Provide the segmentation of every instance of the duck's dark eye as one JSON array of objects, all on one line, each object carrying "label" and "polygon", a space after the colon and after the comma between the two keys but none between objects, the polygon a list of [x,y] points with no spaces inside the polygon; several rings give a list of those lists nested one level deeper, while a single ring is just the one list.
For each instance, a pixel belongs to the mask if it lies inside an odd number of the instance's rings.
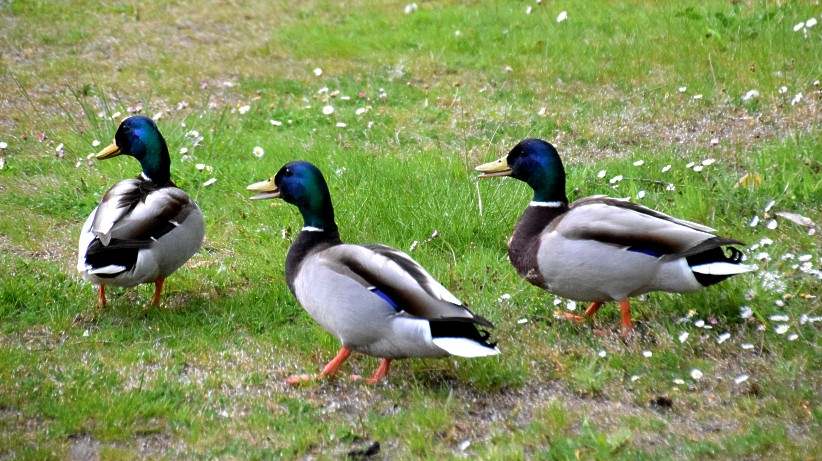
[{"label": "duck's dark eye", "polygon": [[291,168],[286,168],[284,172],[284,174],[287,178],[288,177],[293,175],[293,170],[292,172]]}]

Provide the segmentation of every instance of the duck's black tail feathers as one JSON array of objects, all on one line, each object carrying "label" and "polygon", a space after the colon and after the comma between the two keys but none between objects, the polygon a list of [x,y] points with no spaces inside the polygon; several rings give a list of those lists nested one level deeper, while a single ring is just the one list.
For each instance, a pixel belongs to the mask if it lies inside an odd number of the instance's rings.
[{"label": "duck's black tail feathers", "polygon": [[476,319],[464,318],[444,318],[429,320],[432,342],[438,347],[453,355],[464,357],[478,357],[496,355],[500,353],[495,342],[490,342],[490,332],[478,328]]},{"label": "duck's black tail feathers", "polygon": [[729,255],[723,249],[723,245],[742,244],[738,241],[719,237],[714,237],[703,242],[681,255],[685,257],[697,281],[704,286],[716,284],[734,275],[754,271],[758,267],[742,264],[742,251],[728,245]]}]

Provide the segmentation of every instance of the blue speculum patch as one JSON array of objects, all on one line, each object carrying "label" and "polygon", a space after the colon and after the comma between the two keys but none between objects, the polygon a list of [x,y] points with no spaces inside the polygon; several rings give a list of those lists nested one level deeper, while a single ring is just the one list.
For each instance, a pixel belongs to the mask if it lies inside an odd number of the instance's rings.
[{"label": "blue speculum patch", "polygon": [[396,302],[392,298],[382,291],[376,287],[370,287],[369,290],[377,295],[388,303],[392,308],[398,312],[402,310]]}]

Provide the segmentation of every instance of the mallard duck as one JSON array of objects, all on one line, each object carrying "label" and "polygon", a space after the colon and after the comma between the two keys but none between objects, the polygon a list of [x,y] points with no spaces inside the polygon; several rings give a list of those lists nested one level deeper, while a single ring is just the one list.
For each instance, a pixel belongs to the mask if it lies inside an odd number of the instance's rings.
[{"label": "mallard duck", "polygon": [[304,226],[290,247],[285,262],[285,273],[287,285],[300,304],[321,326],[340,340],[341,348],[335,358],[328,363],[317,376],[307,375],[292,375],[286,380],[291,385],[333,375],[353,351],[381,358],[379,366],[367,382],[374,385],[386,376],[392,359],[412,357],[440,357],[450,355],[465,357],[479,357],[499,354],[498,348],[489,341],[489,333],[480,329],[493,327],[489,321],[473,313],[407,254],[384,245],[360,245],[343,243],[340,238],[328,187],[320,169],[304,160],[285,164],[273,178],[249,185],[248,190],[259,193],[251,198],[257,200],[279,198],[297,207],[302,215]]},{"label": "mallard duck", "polygon": [[204,236],[204,223],[201,211],[185,192],[175,186],[170,177],[170,159],[166,142],[153,121],[145,116],[133,116],[122,121],[115,135],[114,142],[97,154],[96,159],[103,160],[124,154],[136,158],[142,166],[142,172],[137,178],[120,181],[107,191],[99,204],[87,218],[80,234],[77,269],[85,279],[98,286],[98,301],[101,307],[106,305],[105,289],[107,285],[130,287],[140,284],[152,282],[156,285],[151,305],[159,305],[165,279],[188,260],[201,246]]},{"label": "mallard duck", "polygon": [[[565,172],[560,158],[554,146],[540,139],[526,139],[515,146],[504,158],[475,167],[481,178],[510,176],[528,184],[534,191],[533,199],[518,222],[508,245],[509,259],[519,274],[531,283],[559,296],[575,300],[591,302],[583,317],[567,314],[567,318],[579,321],[592,317],[606,301],[619,301],[623,331],[627,334],[632,328],[629,298],[651,291],[688,292],[718,283],[733,275],[756,270],[753,266],[741,264],[742,252],[728,245],[741,244],[738,240],[715,236],[715,230],[703,225],[673,217],[631,202],[602,196],[587,197],[569,204],[565,189]],[[730,254],[724,252],[722,247],[727,247]]]}]

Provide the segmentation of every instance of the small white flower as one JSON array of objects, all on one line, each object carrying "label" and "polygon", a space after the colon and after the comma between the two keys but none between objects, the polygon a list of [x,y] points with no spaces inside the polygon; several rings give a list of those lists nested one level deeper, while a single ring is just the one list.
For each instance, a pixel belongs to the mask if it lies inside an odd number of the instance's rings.
[{"label": "small white flower", "polygon": [[687,87],[685,86],[682,86],[678,87],[678,92],[681,93],[685,93],[687,91]]},{"label": "small white flower", "polygon": [[734,380],[735,384],[739,385],[745,382],[749,379],[749,375],[745,374],[744,374],[737,376]]},{"label": "small white flower", "polygon": [[411,3],[404,6],[404,14],[408,15],[413,13],[417,11],[418,7],[419,6],[415,3]]},{"label": "small white flower", "polygon": [[90,335],[90,331],[89,329],[85,329],[82,335],[84,337],[89,337]]},{"label": "small white flower", "polygon": [[697,328],[703,328],[705,325],[705,321],[701,319],[699,319],[695,321],[694,324]]},{"label": "small white flower", "polygon": [[281,121],[272,119],[268,122],[273,126],[274,126],[278,127],[283,125],[283,123]]},{"label": "small white flower", "polygon": [[805,28],[808,29],[812,28],[813,27],[817,24],[817,19],[814,17],[812,17],[805,21]]},{"label": "small white flower", "polygon": [[323,73],[323,70],[319,67],[317,67],[313,69],[313,73],[316,77],[320,77]]},{"label": "small white flower", "polygon": [[636,196],[638,200],[639,200],[643,199],[646,195],[646,191],[645,190],[641,190],[639,191],[638,191]]},{"label": "small white flower", "polygon": [[208,187],[212,185],[217,182],[217,179],[212,177],[213,178],[211,178],[203,183],[203,187]]},{"label": "small white flower", "polygon": [[686,170],[687,169],[691,169],[695,164],[695,162],[690,162],[685,165]]},{"label": "small white flower", "polygon": [[253,155],[258,158],[262,158],[265,154],[264,149],[260,146],[255,146],[252,150]]},{"label": "small white flower", "polygon": [[696,381],[700,380],[703,376],[703,372],[700,371],[702,370],[696,369],[692,369],[690,373],[691,378]]},{"label": "small white flower", "polygon": [[359,116],[364,114],[367,112],[367,108],[363,107],[362,107],[355,109],[355,115]]},{"label": "small white flower", "polygon": [[742,343],[740,347],[744,350],[750,350],[754,349],[754,345],[750,343]]},{"label": "small white flower", "polygon": [[631,382],[635,382],[640,379],[640,376],[636,375],[632,375],[630,378]]},{"label": "small white flower", "polygon": [[693,167],[693,171],[696,172],[701,172],[704,168],[704,166],[700,164],[701,165],[696,165]]},{"label": "small white flower", "polygon": [[765,252],[759,252],[761,253],[757,253],[754,257],[754,259],[761,261],[766,261],[771,259],[769,253]]},{"label": "small white flower", "polygon": [[[122,115],[121,112],[117,111],[111,115],[111,119],[116,119],[120,117]],[[179,107],[179,104],[178,105]]]},{"label": "small white flower", "polygon": [[675,378],[674,380],[673,378],[673,383],[677,385],[684,385],[685,383],[685,381],[683,379],[679,378]]},{"label": "small white flower", "polygon": [[525,13],[526,15],[530,15],[532,11],[532,5],[531,7],[530,5],[526,7]]},{"label": "small white flower", "polygon": [[567,11],[561,11],[556,18],[556,22],[559,23],[561,23],[567,20],[568,16]]},{"label": "small white flower", "polygon": [[773,244],[774,243],[772,239],[766,237],[766,238],[761,239],[759,243],[763,246],[768,246]]},{"label": "small white flower", "polygon": [[636,160],[638,161],[634,161],[633,164],[635,166],[641,166],[645,163],[644,160]]},{"label": "small white flower", "polygon": [[721,344],[730,339],[731,335],[731,334],[727,332],[722,334],[717,337],[717,343],[720,344]]},{"label": "small white flower", "polygon": [[338,128],[346,128],[347,126],[347,124],[343,122],[337,122],[335,126]]},{"label": "small white flower", "polygon": [[[101,143],[99,140],[95,139],[91,142],[92,147],[98,147]],[[6,144],[4,143],[0,143],[0,149],[5,147],[1,145],[2,144]]]},{"label": "small white flower", "polygon": [[597,178],[603,178],[605,177],[607,173],[606,170],[600,170],[597,174]]},{"label": "small white flower", "polygon": [[503,302],[510,300],[512,296],[510,294],[506,293],[503,294],[498,297],[498,302],[502,303]]},{"label": "small white flower", "polygon": [[602,358],[606,357],[607,353],[605,350],[600,350],[597,355],[601,358]]},{"label": "small white flower", "polygon": [[793,31],[796,32],[800,31],[801,30],[805,27],[805,22],[803,21],[798,23],[793,26]]},{"label": "small white flower", "polygon": [[668,164],[662,168],[661,172],[664,173],[665,173],[671,170],[672,166],[671,164]]},{"label": "small white flower", "polygon": [[459,30],[455,30],[454,32],[454,36],[456,37],[460,37],[462,34],[463,33]]},{"label": "small white flower", "polygon": [[188,148],[184,147],[182,147],[179,149],[179,153],[183,155],[188,153]]},{"label": "small white flower", "polygon": [[751,89],[742,96],[742,101],[748,101],[755,98],[759,97],[760,94],[758,90],[752,89]]},{"label": "small white flower", "polygon": [[804,254],[799,256],[798,256],[797,260],[800,262],[807,262],[811,260],[812,259],[812,255],[808,254]]},{"label": "small white flower", "polygon": [[652,353],[651,351],[647,350],[646,350],[642,352],[643,357],[647,358],[651,358],[653,354]]},{"label": "small white flower", "polygon": [[800,91],[800,93],[798,93],[793,97],[791,101],[791,105],[793,106],[797,104],[802,101],[803,95]]},{"label": "small white flower", "polygon": [[779,94],[783,94],[787,93],[788,89],[788,87],[783,85],[778,88],[778,92]]},{"label": "small white flower", "polygon": [[771,201],[767,202],[763,210],[766,213],[770,211],[773,207],[775,204],[775,200],[769,200]]},{"label": "small white flower", "polygon": [[250,105],[244,105],[238,108],[238,110],[239,114],[243,115],[250,111]]},{"label": "small white flower", "polygon": [[777,221],[772,219],[773,220],[768,221],[767,226],[766,224],[767,229],[772,230],[776,229],[778,226],[778,225]]},{"label": "small white flower", "polygon": [[797,340],[799,336],[795,333],[793,333],[787,337],[788,341],[793,341]]},{"label": "small white flower", "polygon": [[537,114],[542,117],[545,117],[547,113],[547,107],[544,106],[539,109]]},{"label": "small white flower", "polygon": [[718,145],[720,141],[718,138],[715,137],[710,139],[710,145],[713,146]]},{"label": "small white flower", "polygon": [[333,106],[329,105],[325,105],[322,109],[322,113],[325,115],[329,115],[333,114],[335,110]]},{"label": "small white flower", "polygon": [[774,314],[769,317],[770,320],[774,322],[785,322],[789,321],[789,317],[787,315],[781,314]]},{"label": "small white flower", "polygon": [[577,307],[576,301],[570,300],[566,303],[566,309],[569,311],[575,311]]},{"label": "small white flower", "polygon": [[686,342],[689,336],[689,333],[687,332],[683,332],[678,336],[678,340],[682,343]]},{"label": "small white flower", "polygon": [[559,298],[554,298],[553,303],[554,306],[559,306],[562,302],[563,301]]},{"label": "small white flower", "polygon": [[713,158],[707,158],[709,159],[705,159],[701,162],[703,166],[709,166],[715,163],[717,161]]},{"label": "small white flower", "polygon": [[621,175],[617,175],[613,177],[609,180],[610,185],[611,184],[615,184],[619,182],[623,179],[623,176]]},{"label": "small white flower", "polygon": [[774,330],[776,334],[781,335],[785,334],[789,329],[790,328],[788,324],[780,324],[775,326]]},{"label": "small white flower", "polygon": [[754,216],[751,220],[749,224],[750,227],[756,227],[758,224],[760,220],[758,216]]},{"label": "small white flower", "polygon": [[526,318],[522,318],[518,320],[517,323],[517,324],[521,325],[526,324],[530,321]]},{"label": "small white flower", "polygon": [[672,183],[670,183],[666,185],[666,191],[675,191],[676,189],[675,185]]},{"label": "small white flower", "polygon": [[701,100],[703,97],[703,95],[701,94],[697,94],[692,97],[693,100]]}]

